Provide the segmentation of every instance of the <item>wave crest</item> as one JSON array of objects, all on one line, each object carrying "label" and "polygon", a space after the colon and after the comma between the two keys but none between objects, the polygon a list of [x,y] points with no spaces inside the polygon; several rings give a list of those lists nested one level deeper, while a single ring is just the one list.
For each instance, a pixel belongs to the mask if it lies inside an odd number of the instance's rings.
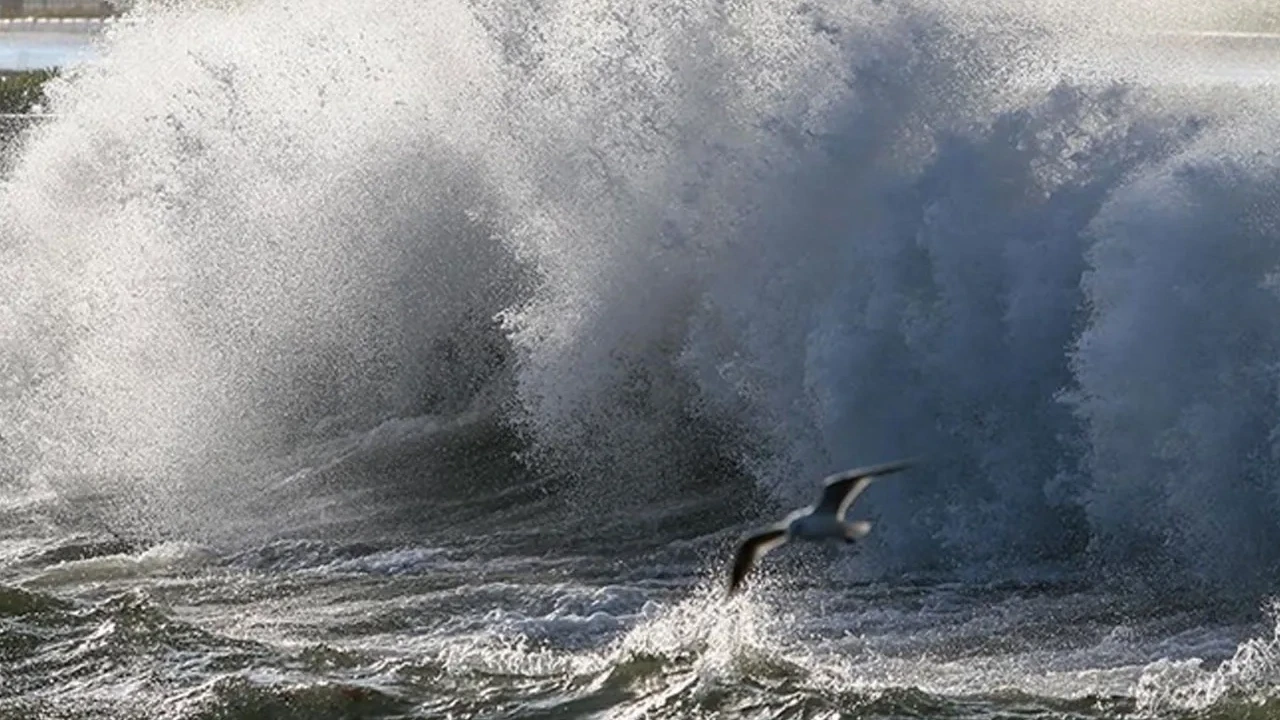
[{"label": "wave crest", "polygon": [[[1274,280],[1278,243],[1267,90],[1210,83],[1134,86],[1096,81],[1121,61],[1077,11],[939,2],[781,6],[561,3],[535,9],[457,0],[422,8],[382,3],[376,13],[313,1],[199,9],[144,6],[147,22],[117,30],[96,59],[52,92],[58,118],[33,130],[0,193],[0,276],[12,290],[0,311],[6,462],[13,476],[120,481],[144,498],[177,483],[185,500],[158,511],[197,515],[228,492],[191,493],[253,481],[257,460],[412,417],[480,411],[524,432],[530,465],[576,478],[584,515],[630,500],[632,509],[747,479],[782,502],[808,497],[815,476],[838,467],[923,451],[933,462],[910,480],[870,492],[866,508],[882,518],[868,561],[882,569],[991,566],[1079,555],[1174,566],[1180,578],[1262,578],[1276,565]],[[1085,56],[1094,76],[1063,78]]]}]

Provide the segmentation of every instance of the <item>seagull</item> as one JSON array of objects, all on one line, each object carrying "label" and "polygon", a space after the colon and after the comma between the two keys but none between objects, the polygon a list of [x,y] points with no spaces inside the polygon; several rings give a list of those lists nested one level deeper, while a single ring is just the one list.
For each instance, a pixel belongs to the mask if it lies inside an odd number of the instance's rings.
[{"label": "seagull", "polygon": [[818,503],[794,511],[780,521],[745,538],[741,543],[736,553],[728,590],[729,597],[734,595],[740,588],[745,577],[760,558],[768,552],[790,540],[821,541],[834,539],[847,543],[855,542],[868,534],[872,524],[867,521],[846,522],[844,518],[848,509],[864,489],[880,476],[902,471],[914,464],[914,460],[902,460],[889,463],[853,469],[830,475],[823,480],[823,489]]}]

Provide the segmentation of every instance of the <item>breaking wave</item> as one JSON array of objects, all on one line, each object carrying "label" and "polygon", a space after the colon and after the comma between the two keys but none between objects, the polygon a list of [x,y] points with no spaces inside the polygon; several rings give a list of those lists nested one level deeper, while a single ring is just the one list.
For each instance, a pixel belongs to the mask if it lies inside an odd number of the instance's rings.
[{"label": "breaking wave", "polygon": [[[287,478],[308,448],[349,448],[367,434],[481,416],[507,429],[533,472],[572,478],[586,508],[630,501],[633,507],[698,491],[696,482],[749,483],[780,502],[805,496],[819,472],[916,452],[930,459],[913,479],[869,493],[868,508],[883,519],[868,556],[879,569],[972,568],[1067,557],[1134,563],[1206,584],[1263,581],[1280,560],[1277,454],[1280,235],[1273,90],[1238,83],[1127,76],[1125,55],[1099,30],[1142,15],[1141,2],[1037,9],[1006,3],[632,3],[342,3],[301,0],[187,8],[141,4],[138,23],[115,28],[94,61],[71,72],[50,91],[57,118],[28,131],[0,193],[0,384],[4,469],[13,486],[112,486],[150,502],[148,513],[189,517],[213,512],[244,483]],[[1173,26],[1214,15],[1200,5],[1167,13]]]}]

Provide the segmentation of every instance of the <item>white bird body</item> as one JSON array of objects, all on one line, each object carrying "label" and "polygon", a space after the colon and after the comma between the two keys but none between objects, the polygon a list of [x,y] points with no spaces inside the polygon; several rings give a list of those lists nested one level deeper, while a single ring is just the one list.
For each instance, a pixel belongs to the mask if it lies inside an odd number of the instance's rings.
[{"label": "white bird body", "polygon": [[792,512],[785,521],[788,539],[813,541],[836,540],[843,542],[848,541],[848,525],[831,513],[816,512],[814,505]]},{"label": "white bird body", "polygon": [[822,494],[818,503],[793,511],[782,520],[745,538],[739,546],[730,578],[729,595],[734,594],[756,561],[769,551],[791,540],[818,542],[833,541],[852,543],[867,535],[871,528],[871,523],[866,521],[846,522],[844,518],[848,509],[860,493],[879,476],[901,471],[911,466],[912,461],[899,461],[891,463],[854,469],[831,475],[824,479]]}]

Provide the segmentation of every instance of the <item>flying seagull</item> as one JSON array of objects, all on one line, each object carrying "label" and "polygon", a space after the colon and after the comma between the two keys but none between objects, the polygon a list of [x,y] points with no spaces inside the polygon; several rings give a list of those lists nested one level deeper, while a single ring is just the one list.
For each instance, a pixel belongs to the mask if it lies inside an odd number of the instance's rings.
[{"label": "flying seagull", "polygon": [[766,553],[790,540],[821,541],[835,539],[850,544],[868,534],[872,524],[866,521],[848,522],[844,520],[847,510],[863,490],[879,476],[902,471],[914,464],[913,459],[882,464],[853,469],[831,475],[824,479],[822,493],[817,503],[794,511],[780,521],[745,538],[740,544],[735,557],[728,593],[731,597],[739,590],[745,577],[757,561]]}]

